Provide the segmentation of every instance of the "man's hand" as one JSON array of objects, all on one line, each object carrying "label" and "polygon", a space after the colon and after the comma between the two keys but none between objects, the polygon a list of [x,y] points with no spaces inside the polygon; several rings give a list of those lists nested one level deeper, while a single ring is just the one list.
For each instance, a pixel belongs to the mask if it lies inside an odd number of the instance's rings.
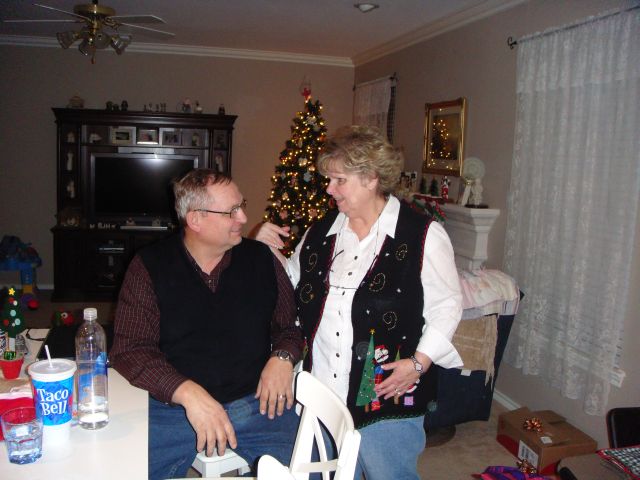
[{"label": "man's hand", "polygon": [[203,387],[188,379],[178,387],[172,397],[172,402],[184,406],[189,421],[196,433],[197,439],[197,451],[201,453],[206,447],[206,456],[212,456],[215,448],[219,456],[224,455],[227,444],[232,448],[237,448],[235,432],[226,412],[220,403],[215,400]]},{"label": "man's hand", "polygon": [[268,418],[273,419],[276,412],[279,417],[283,413],[285,405],[288,410],[292,408],[294,401],[294,397],[292,388],[293,376],[293,365],[288,361],[273,357],[268,360],[261,374],[255,397],[260,399],[260,410],[261,414],[268,413]]}]

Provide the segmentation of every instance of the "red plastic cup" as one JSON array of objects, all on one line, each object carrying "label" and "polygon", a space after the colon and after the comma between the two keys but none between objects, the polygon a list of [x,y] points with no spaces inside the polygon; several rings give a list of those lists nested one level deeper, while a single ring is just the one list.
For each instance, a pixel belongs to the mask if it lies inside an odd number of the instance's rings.
[{"label": "red plastic cup", "polygon": [[20,374],[21,368],[25,359],[22,357],[17,359],[11,360],[0,359],[0,367],[5,379],[16,379]]}]

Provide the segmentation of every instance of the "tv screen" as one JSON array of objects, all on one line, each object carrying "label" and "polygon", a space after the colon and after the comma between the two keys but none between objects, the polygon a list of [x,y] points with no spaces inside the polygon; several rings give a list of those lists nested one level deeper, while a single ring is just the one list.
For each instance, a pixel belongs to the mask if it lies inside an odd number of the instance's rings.
[{"label": "tv screen", "polygon": [[175,219],[174,202],[172,182],[197,166],[198,161],[196,156],[181,155],[106,153],[96,153],[91,156],[91,216],[93,222],[121,222],[129,219],[139,222],[150,222],[156,218],[165,222]]}]

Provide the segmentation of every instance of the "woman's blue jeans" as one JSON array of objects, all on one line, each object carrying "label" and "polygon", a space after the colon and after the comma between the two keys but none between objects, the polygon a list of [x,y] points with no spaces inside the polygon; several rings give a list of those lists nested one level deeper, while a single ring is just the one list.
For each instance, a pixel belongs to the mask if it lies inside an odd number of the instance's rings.
[{"label": "woman's blue jeans", "polygon": [[[282,416],[277,416],[272,420],[259,412],[259,401],[251,394],[237,400],[223,404],[234,428],[238,445],[233,451],[245,459],[250,466],[255,467],[255,463],[260,456],[267,454],[274,456],[283,464],[289,465],[299,422],[299,418],[292,409],[284,412]],[[197,454],[196,447],[196,435],[188,420],[184,409],[180,406],[170,406],[149,397],[149,480],[156,480],[175,477],[185,477]]]},{"label": "woman's blue jeans", "polygon": [[419,456],[425,448],[426,436],[423,425],[424,421],[424,415],[414,418],[387,420],[380,421],[359,430],[361,437],[361,442],[354,479],[360,480],[363,472],[366,480],[419,480],[420,478],[417,472],[417,461]]}]

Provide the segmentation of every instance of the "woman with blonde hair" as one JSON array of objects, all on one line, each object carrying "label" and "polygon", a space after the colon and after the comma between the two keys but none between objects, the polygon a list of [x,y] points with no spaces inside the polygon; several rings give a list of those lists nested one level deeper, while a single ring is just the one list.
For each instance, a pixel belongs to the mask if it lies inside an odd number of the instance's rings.
[{"label": "woman with blonde hair", "polygon": [[268,224],[262,226],[255,238],[269,245],[285,266],[294,285],[299,318],[309,348],[303,366],[335,391],[347,405],[362,436],[355,479],[360,479],[362,472],[367,480],[418,479],[417,460],[425,445],[424,417],[428,403],[435,398],[437,375],[433,363],[449,368],[461,366],[462,362],[451,340],[462,314],[462,298],[450,240],[441,225],[416,212],[393,196],[403,162],[401,153],[388,142],[378,129],[362,126],[350,126],[339,129],[327,140],[318,162],[318,170],[330,180],[327,189],[338,207],[309,228],[290,259],[285,259],[277,249],[283,245],[280,235],[288,235],[287,229]]}]

